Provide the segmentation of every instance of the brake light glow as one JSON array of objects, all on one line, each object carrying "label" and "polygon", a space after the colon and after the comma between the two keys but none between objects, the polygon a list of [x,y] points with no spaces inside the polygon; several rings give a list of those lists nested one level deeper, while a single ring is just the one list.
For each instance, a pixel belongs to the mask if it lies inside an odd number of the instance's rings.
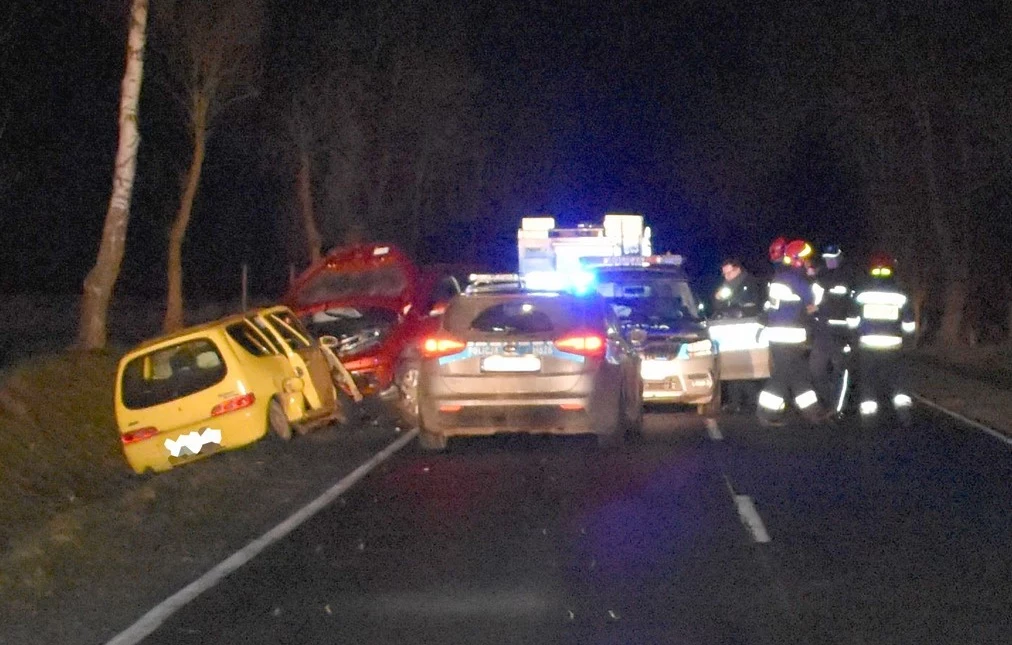
[{"label": "brake light glow", "polygon": [[255,399],[255,395],[251,392],[227,400],[213,407],[211,411],[211,416],[216,416],[228,413],[254,405]]},{"label": "brake light glow", "polygon": [[587,356],[595,357],[604,355],[605,341],[601,335],[593,333],[577,333],[554,341],[555,346],[559,349],[566,352]]},{"label": "brake light glow", "polygon": [[159,431],[156,427],[146,427],[125,433],[121,435],[121,440],[124,445],[130,445],[153,437],[157,435]]},{"label": "brake light glow", "polygon": [[452,338],[445,337],[433,336],[425,339],[422,344],[422,353],[425,358],[435,358],[449,355],[461,352],[466,348],[466,343]]}]

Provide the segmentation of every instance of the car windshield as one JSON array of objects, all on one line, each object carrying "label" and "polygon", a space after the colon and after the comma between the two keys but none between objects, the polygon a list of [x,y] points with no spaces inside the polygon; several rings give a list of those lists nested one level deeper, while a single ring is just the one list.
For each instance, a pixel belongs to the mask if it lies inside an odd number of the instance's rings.
[{"label": "car windshield", "polygon": [[125,367],[122,378],[122,399],[125,406],[131,409],[140,409],[157,405],[190,395],[213,386],[224,379],[227,370],[223,359],[216,346],[210,339],[202,338],[167,347],[163,347],[132,359]]},{"label": "car windshield", "polygon": [[489,294],[462,296],[452,301],[444,317],[444,325],[448,332],[466,335],[474,333],[500,335],[553,335],[579,328],[595,328],[603,326],[604,319],[602,305],[595,299],[570,297],[559,294]]},{"label": "car windshield", "polygon": [[408,287],[408,278],[399,266],[384,266],[361,271],[324,271],[315,276],[302,287],[297,297],[298,302],[302,307],[328,301],[349,300],[367,297],[392,298],[399,297]]},{"label": "car windshield", "polygon": [[648,271],[623,270],[602,272],[597,275],[596,289],[613,307],[621,320],[628,322],[650,324],[661,324],[678,320],[695,319],[699,318],[698,303],[685,276]]}]

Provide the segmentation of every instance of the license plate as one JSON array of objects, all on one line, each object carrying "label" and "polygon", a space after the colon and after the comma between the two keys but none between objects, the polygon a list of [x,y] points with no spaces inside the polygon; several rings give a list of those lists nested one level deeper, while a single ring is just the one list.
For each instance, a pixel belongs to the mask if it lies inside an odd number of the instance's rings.
[{"label": "license plate", "polygon": [[675,367],[673,361],[666,361],[644,360],[641,364],[641,376],[644,380],[655,381],[662,381],[672,376],[675,371]]},{"label": "license plate", "polygon": [[863,314],[866,319],[875,320],[898,320],[899,316],[899,308],[893,305],[875,304],[868,304],[863,306]]},{"label": "license plate", "polygon": [[515,355],[525,355],[544,356],[552,353],[552,347],[551,343],[540,341],[505,342],[501,341],[474,341],[468,343],[468,348],[472,356]]},{"label": "license plate", "polygon": [[482,371],[489,372],[536,372],[541,370],[541,358],[530,354],[514,356],[496,355],[488,356],[482,359],[481,366]]}]

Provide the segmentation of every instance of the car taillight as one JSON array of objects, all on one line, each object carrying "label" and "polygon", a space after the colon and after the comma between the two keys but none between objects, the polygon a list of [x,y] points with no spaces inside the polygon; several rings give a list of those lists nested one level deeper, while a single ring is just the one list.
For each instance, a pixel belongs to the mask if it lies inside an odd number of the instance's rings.
[{"label": "car taillight", "polygon": [[605,349],[605,340],[603,336],[595,333],[576,333],[554,341],[555,346],[562,351],[586,356],[595,357],[603,356]]},{"label": "car taillight", "polygon": [[135,443],[148,439],[157,435],[159,430],[155,427],[146,427],[125,433],[121,435],[121,440],[124,445],[127,445]]},{"label": "car taillight", "polygon": [[229,399],[213,407],[211,411],[211,416],[216,416],[224,414],[248,407],[254,404],[255,400],[255,395],[251,392],[246,394]]},{"label": "car taillight", "polygon": [[453,338],[442,336],[433,336],[427,338],[422,342],[421,349],[423,356],[427,358],[436,358],[462,352],[466,347],[466,343]]}]

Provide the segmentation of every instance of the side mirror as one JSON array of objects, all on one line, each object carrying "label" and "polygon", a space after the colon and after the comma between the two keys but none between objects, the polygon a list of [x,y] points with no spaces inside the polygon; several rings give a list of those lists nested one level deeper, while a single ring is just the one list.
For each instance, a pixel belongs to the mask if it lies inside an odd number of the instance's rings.
[{"label": "side mirror", "polygon": [[433,317],[442,315],[446,311],[448,302],[443,301],[442,302],[438,302],[433,305],[429,312],[429,316]]},{"label": "side mirror", "polygon": [[321,344],[335,351],[339,347],[340,341],[336,336],[330,335],[325,335],[318,338]]}]

